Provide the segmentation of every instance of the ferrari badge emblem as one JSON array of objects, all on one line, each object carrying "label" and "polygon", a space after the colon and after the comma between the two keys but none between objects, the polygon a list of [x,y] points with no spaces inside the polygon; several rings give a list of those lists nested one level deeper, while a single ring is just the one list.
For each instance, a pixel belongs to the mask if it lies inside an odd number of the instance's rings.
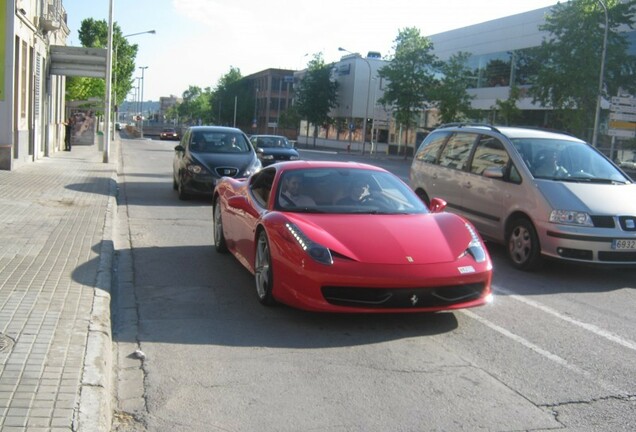
[{"label": "ferrari badge emblem", "polygon": [[414,261],[412,257],[410,256],[406,256],[406,258],[409,263],[413,263]]},{"label": "ferrari badge emblem", "polygon": [[413,306],[414,306],[418,303],[419,299],[417,295],[415,295],[415,294],[411,296],[410,300]]}]

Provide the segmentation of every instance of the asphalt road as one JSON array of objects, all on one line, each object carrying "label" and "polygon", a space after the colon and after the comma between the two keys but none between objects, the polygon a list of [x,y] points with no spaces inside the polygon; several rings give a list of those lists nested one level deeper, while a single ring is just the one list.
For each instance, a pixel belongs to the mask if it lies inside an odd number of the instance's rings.
[{"label": "asphalt road", "polygon": [[[530,431],[634,431],[636,427],[636,270],[605,270],[551,263],[538,273],[517,272],[507,262],[502,248],[488,245],[494,260],[495,302],[489,306],[451,313],[373,316],[312,314],[283,307],[266,308],[257,303],[252,276],[231,256],[216,253],[212,245],[212,208],[209,199],[180,202],[172,188],[172,142],[123,139],[120,175],[119,217],[129,240],[132,259],[132,297],[116,306],[123,309],[115,316],[135,316],[134,331],[114,331],[115,344],[124,346],[137,341],[145,354],[143,384],[128,387],[119,397],[120,402],[137,391],[145,401],[135,413],[138,427],[153,431]],[[408,163],[402,160],[302,152],[304,157],[368,161],[388,168],[402,177],[408,174]]]}]

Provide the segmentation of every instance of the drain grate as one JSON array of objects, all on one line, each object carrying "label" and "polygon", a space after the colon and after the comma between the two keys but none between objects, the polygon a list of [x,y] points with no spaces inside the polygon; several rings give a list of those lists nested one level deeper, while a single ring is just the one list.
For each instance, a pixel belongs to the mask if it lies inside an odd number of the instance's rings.
[{"label": "drain grate", "polygon": [[0,353],[2,352],[9,351],[12,349],[14,342],[11,338],[5,335],[0,333]]}]

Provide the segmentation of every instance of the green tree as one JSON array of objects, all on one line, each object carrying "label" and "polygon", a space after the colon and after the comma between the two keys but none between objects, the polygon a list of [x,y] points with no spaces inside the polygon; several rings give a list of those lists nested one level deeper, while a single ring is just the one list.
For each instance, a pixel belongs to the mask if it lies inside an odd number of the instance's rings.
[{"label": "green tree", "polygon": [[[113,94],[115,95],[114,104],[119,105],[125,98],[132,88],[133,80],[132,76],[135,70],[135,60],[138,50],[138,46],[129,44],[127,39],[123,37],[121,30],[117,23],[113,23]],[[68,77],[66,87],[66,95],[68,100],[85,100],[91,97],[104,97],[105,91],[105,80],[101,78],[77,77]],[[106,48],[108,41],[108,23],[104,20],[95,20],[90,17],[82,21],[78,34],[80,42],[83,47],[98,48]]]},{"label": "green tree", "polygon": [[[605,13],[598,0],[574,0],[557,4],[551,10],[540,30],[545,31],[549,34],[536,52],[537,75],[533,81],[530,93],[533,99],[554,110],[554,126],[566,129],[582,137],[589,138],[595,115],[605,26]],[[608,32],[603,93],[606,98],[617,94],[619,87],[632,93],[636,87],[636,82],[633,77],[636,72],[636,58],[628,54],[628,43],[625,32],[617,32],[618,28],[622,26],[633,28],[636,14],[636,1],[604,0],[608,10]]]},{"label": "green tree", "polygon": [[378,75],[386,81],[387,85],[383,96],[379,99],[379,103],[389,106],[394,106],[396,121],[405,127],[406,133],[406,141],[408,144],[408,132],[415,125],[417,115],[422,109],[426,101],[434,99],[433,93],[436,86],[435,74],[438,68],[439,62],[433,52],[432,42],[427,38],[420,35],[419,29],[413,27],[400,30],[394,42],[394,53],[389,64],[378,70]]},{"label": "green tree", "polygon": [[243,78],[239,68],[231,66],[229,71],[223,76],[219,80],[216,87],[210,96],[210,105],[212,112],[212,116],[217,124],[234,126],[235,107],[236,109],[236,126],[245,130],[249,128],[252,119],[254,102],[254,94],[253,87],[249,81]]},{"label": "green tree", "polygon": [[308,65],[307,72],[300,82],[298,90],[296,92],[296,108],[298,113],[310,123],[314,125],[313,137],[315,146],[319,126],[329,123],[329,111],[337,106],[337,95],[338,83],[332,80],[332,64],[325,64],[321,53],[314,54],[313,59],[309,61]]},{"label": "green tree", "polygon": [[209,124],[213,122],[212,116],[212,112],[210,108],[210,103],[211,91],[209,87],[202,89],[200,87],[191,85],[182,95],[182,102],[177,107],[179,117],[182,123],[191,124]]},{"label": "green tree", "polygon": [[298,129],[300,123],[301,117],[296,108],[296,106],[291,106],[283,111],[280,115],[279,123],[279,127],[283,129]]},{"label": "green tree", "polygon": [[494,109],[499,112],[499,116],[502,120],[504,125],[509,125],[517,121],[521,118],[521,110],[517,107],[517,103],[519,100],[521,95],[521,91],[519,87],[515,85],[510,86],[509,99],[503,100],[497,99]]},{"label": "green tree", "polygon": [[438,108],[441,123],[449,123],[466,119],[472,110],[471,105],[471,101],[474,97],[470,96],[467,91],[469,85],[473,79],[473,75],[472,70],[466,65],[471,53],[459,52],[450,57],[448,61],[440,63],[440,69],[442,77],[431,96],[434,101],[433,104]]}]

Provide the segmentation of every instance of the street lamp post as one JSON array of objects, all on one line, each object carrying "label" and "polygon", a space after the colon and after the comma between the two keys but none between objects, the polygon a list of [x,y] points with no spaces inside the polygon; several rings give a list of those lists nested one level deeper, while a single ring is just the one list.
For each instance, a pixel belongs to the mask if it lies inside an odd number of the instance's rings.
[{"label": "street lamp post", "polygon": [[112,68],[112,41],[113,29],[114,25],[113,21],[114,15],[114,0],[110,0],[109,5],[109,16],[107,42],[107,52],[105,81],[105,96],[104,119],[104,134],[103,163],[109,163],[110,139],[111,136],[110,131],[111,105],[111,90]]},{"label": "street lamp post", "polygon": [[[368,83],[366,104],[365,111],[365,116],[363,120],[363,133],[362,154],[364,155],[365,151],[367,124],[369,105],[371,90],[371,78],[372,72],[370,62],[365,58],[358,54],[357,53],[358,58],[362,59],[366,63],[368,67]],[[340,46],[337,50],[346,52],[353,55],[357,55],[352,52]]]},{"label": "street lamp post", "polygon": [[600,118],[600,112],[602,95],[604,78],[604,71],[606,52],[607,48],[608,28],[609,27],[608,12],[607,8],[603,0],[598,0],[604,11],[605,23],[603,43],[602,49],[598,91],[593,132],[592,143],[593,147],[597,147],[597,140]]},{"label": "street lamp post", "polygon": [[138,67],[142,70],[141,85],[141,89],[140,110],[141,117],[140,134],[140,138],[144,139],[143,138],[143,124],[144,120],[143,109],[143,103],[144,81],[144,73],[148,66]]},{"label": "street lamp post", "polygon": [[[113,69],[113,100],[116,106],[118,105],[117,100],[117,74],[118,48],[119,44],[116,43],[114,46],[114,55],[113,60],[114,64]],[[122,38],[126,38],[139,35],[146,34],[156,34],[155,29],[146,31],[124,35],[123,34]]]}]

